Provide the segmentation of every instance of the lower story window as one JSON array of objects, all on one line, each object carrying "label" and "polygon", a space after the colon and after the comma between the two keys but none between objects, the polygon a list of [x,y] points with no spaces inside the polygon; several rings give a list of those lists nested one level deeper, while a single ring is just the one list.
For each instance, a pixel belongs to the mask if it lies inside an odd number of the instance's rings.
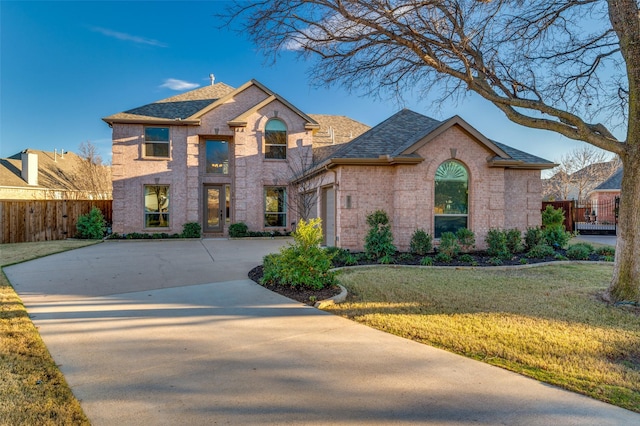
[{"label": "lower story window", "polygon": [[144,190],[145,224],[145,228],[162,228],[169,227],[169,185],[145,185]]},{"label": "lower story window", "polygon": [[269,187],[264,190],[265,204],[265,214],[264,219],[265,223],[265,227],[286,227],[287,220],[286,215],[286,207],[287,203],[286,194],[286,187]]}]

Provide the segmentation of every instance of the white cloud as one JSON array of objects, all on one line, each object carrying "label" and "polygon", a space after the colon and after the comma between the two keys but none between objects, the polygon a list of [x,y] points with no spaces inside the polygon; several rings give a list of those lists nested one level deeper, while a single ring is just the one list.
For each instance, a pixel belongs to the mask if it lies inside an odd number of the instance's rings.
[{"label": "white cloud", "polygon": [[169,89],[178,91],[194,89],[200,86],[200,85],[196,83],[192,83],[185,81],[177,79],[170,78],[165,80],[165,82],[159,87],[169,88]]},{"label": "white cloud", "polygon": [[100,33],[108,37],[117,38],[115,39],[126,41],[131,41],[135,43],[149,45],[159,47],[168,47],[168,45],[157,40],[142,37],[120,32],[100,27],[91,27],[92,31]]}]

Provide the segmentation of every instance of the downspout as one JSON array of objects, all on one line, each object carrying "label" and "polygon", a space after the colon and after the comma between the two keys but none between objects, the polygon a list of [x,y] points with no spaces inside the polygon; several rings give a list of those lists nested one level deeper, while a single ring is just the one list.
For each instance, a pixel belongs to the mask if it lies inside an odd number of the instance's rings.
[{"label": "downspout", "polygon": [[338,220],[337,211],[339,197],[338,194],[338,190],[339,186],[337,176],[337,172],[328,166],[331,164],[328,164],[324,167],[326,171],[332,171],[334,175],[333,190],[334,188],[334,228],[333,233],[335,239],[333,243],[337,246],[339,241],[339,236],[337,232],[337,224]]}]

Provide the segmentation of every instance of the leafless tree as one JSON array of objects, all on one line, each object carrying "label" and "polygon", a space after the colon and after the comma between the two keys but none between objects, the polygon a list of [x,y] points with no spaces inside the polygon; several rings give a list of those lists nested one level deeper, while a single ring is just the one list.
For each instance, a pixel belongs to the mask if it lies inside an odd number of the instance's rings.
[{"label": "leafless tree", "polygon": [[[640,49],[639,0],[258,0],[250,2],[239,1],[225,15],[275,59],[282,49],[297,50],[301,55],[318,59],[311,71],[319,83],[339,83],[349,89],[361,89],[374,94],[401,94],[406,87],[422,89],[425,94],[440,89],[440,102],[473,91],[492,103],[514,122],[531,128],[551,130],[572,139],[580,140],[618,155],[624,166],[616,260],[609,294],[612,300],[640,301],[640,166]],[[626,128],[626,139],[618,140],[610,130],[616,123]]]},{"label": "leafless tree", "polygon": [[619,159],[588,145],[573,149],[555,162],[559,165],[552,170],[553,174],[543,185],[543,195],[565,200],[573,198],[580,204],[585,202],[589,192],[614,174],[620,166]]},{"label": "leafless tree", "polygon": [[318,200],[317,193],[317,188],[322,185],[322,177],[301,179],[307,171],[311,170],[315,164],[311,147],[305,147],[299,146],[294,149],[288,150],[287,159],[287,167],[280,172],[276,178],[278,182],[288,186],[288,208],[297,218],[307,220],[314,217],[314,209],[316,209]]},{"label": "leafless tree", "polygon": [[74,183],[78,189],[86,192],[99,199],[110,199],[112,193],[111,170],[108,165],[104,164],[96,146],[89,141],[80,143],[78,154],[82,161],[79,161],[74,171]]}]

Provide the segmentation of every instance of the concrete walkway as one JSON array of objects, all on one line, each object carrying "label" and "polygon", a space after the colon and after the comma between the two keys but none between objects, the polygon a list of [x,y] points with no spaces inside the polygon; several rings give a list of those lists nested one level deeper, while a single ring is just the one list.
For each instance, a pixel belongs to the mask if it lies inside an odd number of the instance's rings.
[{"label": "concrete walkway", "polygon": [[611,425],[640,424],[640,415],[532,380],[504,370],[368,328],[271,293],[246,278],[246,272],[261,261],[263,254],[277,250],[284,240],[237,241],[213,240],[195,241],[108,242],[4,268],[7,275],[21,297],[47,345],[93,425],[332,424],[402,424]]}]

